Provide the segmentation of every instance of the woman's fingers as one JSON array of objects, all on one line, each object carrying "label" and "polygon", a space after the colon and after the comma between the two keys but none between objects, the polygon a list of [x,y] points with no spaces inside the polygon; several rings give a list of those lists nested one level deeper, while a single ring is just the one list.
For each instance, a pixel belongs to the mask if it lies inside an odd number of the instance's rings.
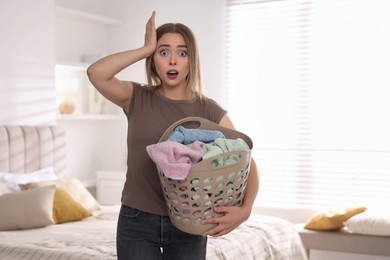
[{"label": "woman's fingers", "polygon": [[157,12],[153,11],[151,16],[148,21],[146,25],[145,40],[145,45],[146,47],[150,48],[152,54],[156,48],[157,40],[155,24],[155,19],[156,13]]}]

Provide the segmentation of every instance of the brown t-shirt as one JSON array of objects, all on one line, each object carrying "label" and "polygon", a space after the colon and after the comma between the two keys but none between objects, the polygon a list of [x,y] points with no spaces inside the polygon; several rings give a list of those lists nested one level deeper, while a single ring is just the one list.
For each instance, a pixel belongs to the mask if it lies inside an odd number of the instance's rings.
[{"label": "brown t-shirt", "polygon": [[150,158],[146,151],[146,146],[157,143],[166,129],[175,122],[185,117],[196,116],[205,118],[214,122],[218,123],[227,112],[217,104],[214,100],[206,98],[202,99],[198,98],[191,100],[171,100],[163,96],[157,92],[151,92],[145,87],[137,83],[133,83],[133,91],[131,103],[127,116],[128,120],[128,134],[127,138],[128,146],[128,165],[126,181],[122,194],[122,202],[123,204],[143,211],[160,215],[168,215],[156,167],[154,163]]}]

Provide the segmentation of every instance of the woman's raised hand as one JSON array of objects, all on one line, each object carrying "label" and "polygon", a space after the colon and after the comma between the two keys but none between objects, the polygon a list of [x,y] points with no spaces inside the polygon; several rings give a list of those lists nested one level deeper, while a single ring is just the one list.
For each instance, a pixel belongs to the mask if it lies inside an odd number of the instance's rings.
[{"label": "woman's raised hand", "polygon": [[146,47],[149,51],[151,56],[156,49],[157,44],[157,40],[155,24],[155,19],[156,13],[157,12],[153,11],[151,16],[148,21],[146,25],[145,40],[144,47]]}]

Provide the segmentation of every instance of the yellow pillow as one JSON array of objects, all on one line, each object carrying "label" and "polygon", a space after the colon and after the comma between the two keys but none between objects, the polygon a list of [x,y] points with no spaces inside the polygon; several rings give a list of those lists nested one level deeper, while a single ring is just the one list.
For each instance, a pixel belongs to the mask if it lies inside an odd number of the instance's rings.
[{"label": "yellow pillow", "polygon": [[92,215],[91,213],[73,199],[65,190],[61,188],[57,188],[55,192],[54,198],[53,211],[53,218],[55,223],[57,224],[74,221],[77,221]]},{"label": "yellow pillow", "polygon": [[365,211],[368,208],[364,207],[355,207],[351,208],[347,208],[340,210],[332,210],[317,212],[306,221],[304,228],[314,230],[319,230],[323,231],[330,230],[337,230],[343,227],[343,222],[355,215]]}]

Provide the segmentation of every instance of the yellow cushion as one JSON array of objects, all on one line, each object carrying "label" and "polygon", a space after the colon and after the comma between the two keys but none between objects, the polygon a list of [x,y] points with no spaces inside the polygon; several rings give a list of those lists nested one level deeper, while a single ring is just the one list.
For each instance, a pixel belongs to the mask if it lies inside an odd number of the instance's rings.
[{"label": "yellow cushion", "polygon": [[343,222],[355,215],[365,211],[368,208],[364,207],[354,207],[352,208],[347,208],[340,210],[332,210],[317,212],[306,221],[304,228],[314,230],[323,230],[321,231],[330,230],[335,230],[339,229],[343,227]]},{"label": "yellow cushion", "polygon": [[53,217],[56,224],[64,223],[66,222],[77,221],[92,215],[90,211],[87,210],[73,199],[65,190],[61,188],[57,188],[55,192],[54,198],[53,211]]}]

